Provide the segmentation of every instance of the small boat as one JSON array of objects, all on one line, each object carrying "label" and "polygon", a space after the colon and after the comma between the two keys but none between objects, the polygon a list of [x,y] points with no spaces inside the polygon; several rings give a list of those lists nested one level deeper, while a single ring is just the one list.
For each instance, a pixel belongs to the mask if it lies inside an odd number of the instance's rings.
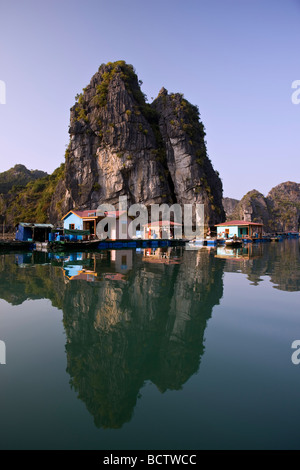
[{"label": "small boat", "polygon": [[286,235],[286,237],[290,239],[294,238],[295,239],[299,239],[299,232],[288,232]]},{"label": "small boat", "polygon": [[188,243],[188,245],[193,246],[203,246],[204,242],[204,240],[202,239],[192,239],[194,240],[190,240]]},{"label": "small boat", "polygon": [[242,242],[246,244],[247,243],[253,243],[253,242],[252,238],[248,237],[244,237],[242,240]]},{"label": "small boat", "polygon": [[236,247],[238,247],[242,245],[242,240],[238,238],[229,238],[225,240],[225,246]]},{"label": "small boat", "polygon": [[270,237],[270,241],[273,242],[277,242],[282,241],[282,237],[278,236],[273,236],[275,237]]}]

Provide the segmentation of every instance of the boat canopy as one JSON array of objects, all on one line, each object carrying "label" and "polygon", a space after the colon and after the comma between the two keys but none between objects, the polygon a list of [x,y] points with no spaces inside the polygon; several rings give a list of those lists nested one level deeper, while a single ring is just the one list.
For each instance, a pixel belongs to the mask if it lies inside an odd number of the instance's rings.
[{"label": "boat canopy", "polygon": [[79,236],[80,235],[90,235],[90,230],[71,229],[64,229],[64,234],[67,235],[75,235]]}]

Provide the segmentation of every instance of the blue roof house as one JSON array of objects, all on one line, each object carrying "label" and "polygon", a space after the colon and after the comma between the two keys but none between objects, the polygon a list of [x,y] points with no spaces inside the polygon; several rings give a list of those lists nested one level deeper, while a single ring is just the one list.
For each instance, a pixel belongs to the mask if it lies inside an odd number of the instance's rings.
[{"label": "blue roof house", "polygon": [[16,226],[16,232],[15,239],[21,241],[32,241],[47,242],[48,240],[49,234],[53,228],[52,224],[25,223],[22,222]]},{"label": "blue roof house", "polygon": [[[90,234],[96,236],[96,229],[98,217],[95,210],[89,210],[79,211],[71,210],[62,218],[64,226],[64,230],[89,230]],[[76,238],[82,240],[83,235],[78,234]]]}]

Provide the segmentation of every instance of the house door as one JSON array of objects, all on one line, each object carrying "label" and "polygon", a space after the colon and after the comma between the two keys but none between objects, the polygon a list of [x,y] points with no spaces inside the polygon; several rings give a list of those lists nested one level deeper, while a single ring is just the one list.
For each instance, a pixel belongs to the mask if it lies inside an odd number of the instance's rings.
[{"label": "house door", "polygon": [[93,221],[84,221],[83,224],[83,230],[88,230],[90,231],[90,235],[95,235],[95,220],[91,220]]}]

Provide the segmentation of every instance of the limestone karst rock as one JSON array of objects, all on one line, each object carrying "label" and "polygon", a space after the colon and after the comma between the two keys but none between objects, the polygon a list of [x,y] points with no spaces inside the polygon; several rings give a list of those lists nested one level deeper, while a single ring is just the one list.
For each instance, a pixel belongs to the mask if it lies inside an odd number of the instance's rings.
[{"label": "limestone karst rock", "polygon": [[204,203],[206,222],[212,224],[222,221],[225,216],[222,204],[222,184],[207,155],[206,150],[204,126],[199,119],[198,109],[192,105],[180,94],[168,94],[164,88],[151,105],[146,102],[133,67],[121,61],[100,66],[99,70],[92,78],[90,83],[77,98],[77,102],[71,110],[70,135],[70,143],[66,153],[65,181],[52,204],[50,214],[52,221],[56,216],[55,208],[58,198],[62,199],[61,207],[64,211],[74,208],[96,208],[101,203],[117,204],[119,196],[127,196],[129,204],[141,202],[147,206],[154,203]]}]

